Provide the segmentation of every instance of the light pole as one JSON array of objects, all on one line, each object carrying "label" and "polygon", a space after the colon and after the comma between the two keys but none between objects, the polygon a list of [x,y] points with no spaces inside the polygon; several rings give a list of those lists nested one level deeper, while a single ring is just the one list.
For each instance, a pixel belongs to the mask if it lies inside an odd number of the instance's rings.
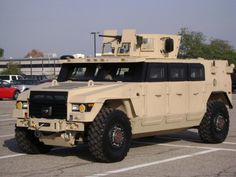
[{"label": "light pole", "polygon": [[93,32],[89,33],[92,34],[94,38],[94,57],[96,57],[96,35],[100,33],[98,32]]}]

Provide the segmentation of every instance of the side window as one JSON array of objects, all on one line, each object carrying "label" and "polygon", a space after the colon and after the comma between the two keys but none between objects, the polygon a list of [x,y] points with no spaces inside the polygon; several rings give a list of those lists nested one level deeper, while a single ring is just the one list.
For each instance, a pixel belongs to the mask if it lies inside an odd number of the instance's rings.
[{"label": "side window", "polygon": [[114,55],[114,48],[112,47],[112,43],[104,43],[103,45],[103,49],[102,54],[105,55]]},{"label": "side window", "polygon": [[189,79],[187,80],[194,81],[204,81],[205,79],[205,73],[204,66],[201,64],[189,64]]},{"label": "side window", "polygon": [[130,43],[122,43],[122,46],[118,48],[118,54],[128,54],[130,51]]},{"label": "side window", "polygon": [[1,81],[2,80],[11,80],[9,78],[11,77],[9,76],[0,76]]},{"label": "side window", "polygon": [[171,81],[187,81],[187,64],[181,63],[172,63],[174,64],[169,64],[168,67],[168,80]]},{"label": "side window", "polygon": [[16,76],[12,76],[12,80],[16,80]]},{"label": "side window", "polygon": [[167,66],[166,64],[158,63],[149,63],[148,71],[147,76],[147,81],[155,82],[156,81],[167,81]]},{"label": "side window", "polygon": [[143,38],[143,41],[141,47],[141,51],[153,51],[154,49],[154,39],[152,38]]}]

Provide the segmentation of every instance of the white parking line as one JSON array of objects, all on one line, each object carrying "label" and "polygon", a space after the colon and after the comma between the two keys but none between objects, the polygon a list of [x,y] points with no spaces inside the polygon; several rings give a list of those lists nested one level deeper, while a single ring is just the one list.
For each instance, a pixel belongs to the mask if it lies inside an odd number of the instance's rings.
[{"label": "white parking line", "polygon": [[[175,147],[184,148],[188,148],[205,149],[207,151],[225,151],[236,152],[236,149],[224,148],[218,148],[206,146],[198,146],[184,145],[180,145],[168,143],[160,143],[162,144],[153,142],[138,141],[134,141],[135,143],[142,144],[156,145],[161,146]],[[25,154],[14,154],[16,155],[12,155],[0,156],[0,159],[3,159],[15,157],[23,155],[27,155]],[[15,136],[13,135],[15,134],[9,134],[7,135],[0,135],[0,138],[11,137]],[[63,149],[67,149],[63,147],[61,148],[56,148],[52,150]],[[236,144],[236,143],[230,142],[226,142],[229,144]],[[94,177],[96,176],[92,176],[90,177]],[[102,175],[100,174],[99,174],[100,176]],[[107,176],[107,174],[104,175]],[[203,150],[202,152],[204,152]]]},{"label": "white parking line", "polygon": [[9,134],[7,135],[0,135],[0,138],[11,137],[15,136],[13,135],[15,134]]},{"label": "white parking line", "polygon": [[184,145],[180,145],[168,143],[159,143],[161,144],[153,142],[138,141],[134,141],[135,143],[142,144],[156,145],[161,146],[177,147],[184,148],[194,148],[199,149],[218,150],[227,151],[236,152],[236,149],[226,148],[218,148],[206,146],[198,146]]},{"label": "white parking line", "polygon": [[236,143],[232,142],[223,142],[223,144],[236,145]]},{"label": "white parking line", "polygon": [[[158,140],[158,138],[163,139],[167,139],[180,140],[185,140],[195,142],[203,142],[201,140],[195,139],[189,139],[183,138],[169,137],[157,137]],[[236,145],[236,143],[234,142],[222,142],[222,144]]]},{"label": "white parking line", "polygon": [[209,147],[205,146],[207,147],[203,146],[196,146],[184,145],[180,145],[165,143],[166,144],[162,143],[164,144],[156,144],[162,146],[176,147],[185,148],[189,148],[204,149],[210,149],[215,150],[213,149],[218,150],[227,151],[236,152],[236,149],[224,148],[219,148]]},{"label": "white parking line", "polygon": [[10,119],[0,119],[0,122],[10,121],[17,120],[12,118]]},{"label": "white parking line", "polygon": [[0,160],[3,159],[5,159],[14,157],[23,156],[27,154],[23,154],[20,153],[11,155],[0,156]]},{"label": "white parking line", "polygon": [[216,149],[209,149],[211,150],[207,150],[194,153],[186,155],[178,156],[162,160],[142,164],[128,167],[115,170],[109,171],[102,173],[98,174],[94,174],[90,176],[85,176],[88,177],[96,177],[107,176],[112,174],[116,174],[128,171],[137,169],[151,166],[169,162],[178,160],[192,157],[209,153],[214,152],[219,150]]}]

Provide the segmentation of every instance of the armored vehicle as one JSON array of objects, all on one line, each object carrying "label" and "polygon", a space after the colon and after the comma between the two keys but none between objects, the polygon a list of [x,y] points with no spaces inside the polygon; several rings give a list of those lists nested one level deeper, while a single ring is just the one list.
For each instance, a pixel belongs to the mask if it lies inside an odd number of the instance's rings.
[{"label": "armored vehicle", "polygon": [[116,30],[106,30],[102,36],[103,38],[102,56],[94,58],[72,58],[62,65],[60,73],[57,80],[40,85],[20,94],[13,114],[17,119],[15,134],[16,140],[19,146],[24,152],[32,154],[48,152],[54,146],[67,146],[72,147],[84,143],[88,144],[89,150],[95,159],[102,162],[115,162],[123,160],[128,153],[132,138],[146,137],[165,133],[186,130],[190,128],[197,128],[202,141],[208,143],[220,143],[224,141],[228,133],[230,120],[229,119],[228,108],[232,108],[231,74],[234,67],[224,60],[184,59],[176,59],[180,42],[180,36],[176,35],[154,34],[136,34],[136,30],[126,29],[119,35]]}]

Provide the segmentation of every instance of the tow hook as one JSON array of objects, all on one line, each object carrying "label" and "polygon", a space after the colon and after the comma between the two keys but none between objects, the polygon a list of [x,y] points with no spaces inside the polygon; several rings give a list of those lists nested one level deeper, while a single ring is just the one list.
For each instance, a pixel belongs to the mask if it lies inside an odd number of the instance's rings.
[{"label": "tow hook", "polygon": [[39,138],[41,136],[41,132],[38,130],[45,125],[44,123],[39,126],[40,127],[34,126],[35,130],[34,133],[35,137]]},{"label": "tow hook", "polygon": [[38,131],[37,128],[34,132],[35,137],[39,138],[41,135],[40,131]]}]

